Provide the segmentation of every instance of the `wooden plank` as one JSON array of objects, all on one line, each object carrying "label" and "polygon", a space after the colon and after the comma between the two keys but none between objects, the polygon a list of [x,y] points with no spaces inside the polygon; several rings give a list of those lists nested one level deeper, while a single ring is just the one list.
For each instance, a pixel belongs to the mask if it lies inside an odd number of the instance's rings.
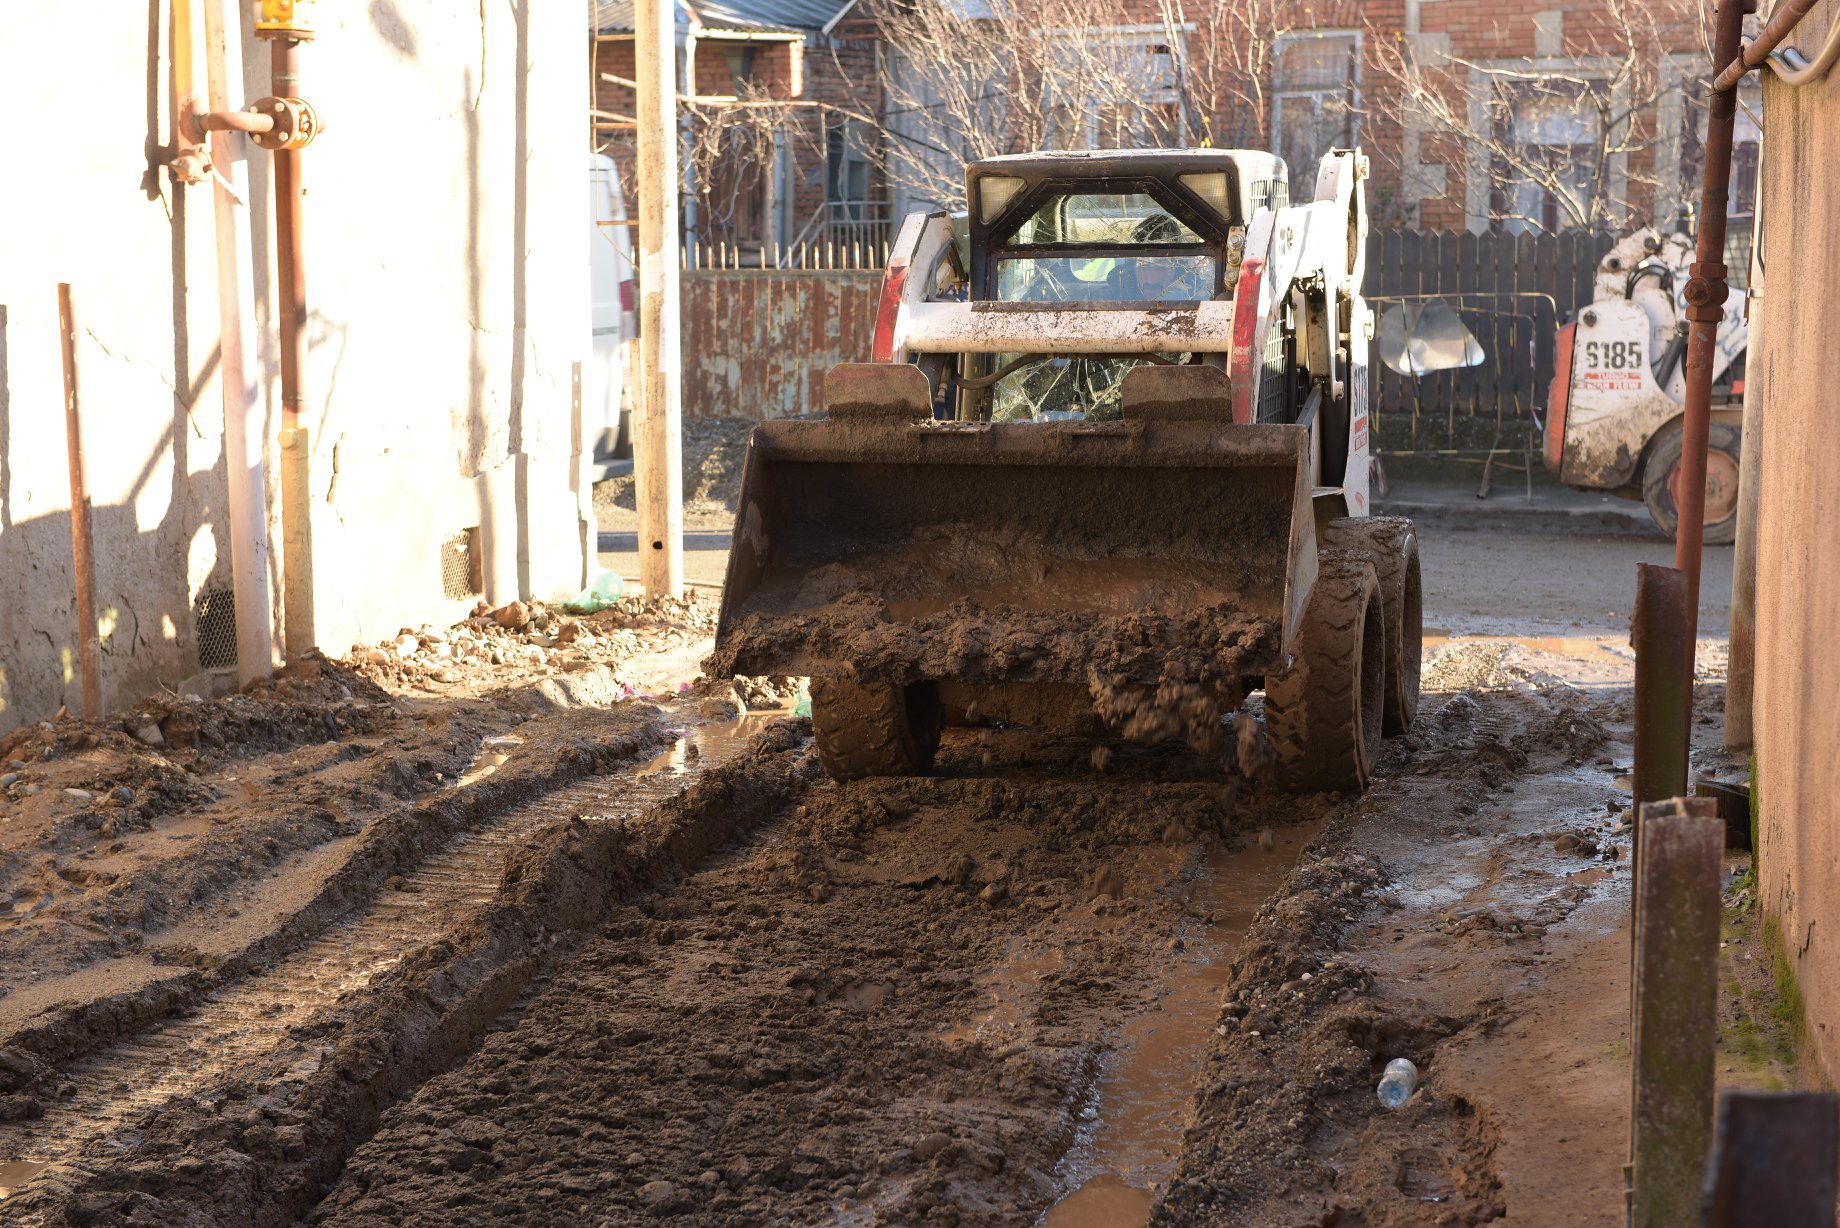
[{"label": "wooden plank", "polygon": [[[1456,232],[1446,231],[1439,236],[1438,288],[1441,294],[1453,294],[1460,286],[1459,268],[1462,237]],[[1437,406],[1442,423],[1444,447],[1453,446],[1458,434],[1457,418],[1459,410],[1455,373],[1441,373],[1438,378],[1440,400]]]},{"label": "wooden plank", "polygon": [[[1483,301],[1473,296],[1482,290],[1480,236],[1473,231],[1465,230],[1459,234],[1458,267],[1458,281],[1452,301],[1466,327],[1475,330],[1483,316],[1472,309],[1472,305]],[[1457,415],[1472,419],[1480,413],[1482,400],[1482,389],[1489,372],[1490,362],[1486,359],[1481,366],[1461,368],[1453,373],[1452,385]]]},{"label": "wooden plank", "polygon": [[[1544,409],[1554,367],[1555,333],[1562,320],[1544,300],[1522,297],[1521,301],[1530,332],[1523,340],[1531,361],[1530,371],[1537,403]],[[1539,239],[1530,233],[1516,236],[1517,260],[1517,291],[1534,292],[1542,289],[1539,261]]]},{"label": "wooden plank", "polygon": [[[1423,292],[1428,232],[1418,231],[1406,231],[1401,233],[1401,268],[1400,293],[1410,302],[1416,302],[1416,296]],[[1403,396],[1411,405],[1411,432],[1412,448],[1417,449],[1425,446],[1424,396],[1425,382],[1410,376],[1401,376],[1399,386]]]},{"label": "wooden plank", "polygon": [[1478,340],[1488,358],[1481,369],[1477,391],[1476,410],[1478,417],[1487,421],[1490,432],[1500,429],[1503,399],[1500,393],[1504,379],[1510,378],[1511,355],[1505,353],[1501,343],[1500,330],[1503,319],[1499,295],[1501,289],[1498,264],[1499,234],[1491,230],[1478,236],[1476,263],[1476,296],[1471,300],[1477,308],[1473,313]]}]

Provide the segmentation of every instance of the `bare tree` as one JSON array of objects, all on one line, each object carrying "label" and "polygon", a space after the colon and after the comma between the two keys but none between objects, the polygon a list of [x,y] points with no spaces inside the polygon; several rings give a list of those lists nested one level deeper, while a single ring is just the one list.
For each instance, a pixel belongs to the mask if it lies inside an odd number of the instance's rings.
[{"label": "bare tree", "polygon": [[908,0],[885,10],[879,20],[888,60],[882,116],[887,180],[913,198],[962,207],[964,162],[1007,153],[1042,148],[1110,148],[1139,145],[1265,145],[1267,83],[1270,79],[1273,49],[1284,30],[1285,0],[1217,0],[1199,7],[1190,0],[1157,0],[1151,21],[1140,8],[1109,0]]},{"label": "bare tree", "polygon": [[1666,52],[1695,46],[1693,0],[1602,0],[1601,8],[1570,14],[1563,55],[1481,60],[1449,55],[1433,61],[1403,39],[1373,30],[1371,66],[1404,123],[1416,127],[1429,157],[1442,157],[1467,177],[1483,176],[1488,185],[1488,217],[1495,223],[1549,230],[1576,228],[1623,230],[1645,221],[1660,183],[1653,153],[1660,100],[1681,85]]}]

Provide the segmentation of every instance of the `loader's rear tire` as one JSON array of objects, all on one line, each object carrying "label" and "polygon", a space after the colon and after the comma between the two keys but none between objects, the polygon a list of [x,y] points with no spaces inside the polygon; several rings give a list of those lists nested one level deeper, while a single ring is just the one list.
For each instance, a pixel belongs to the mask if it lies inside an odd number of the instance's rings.
[{"label": "loader's rear tire", "polygon": [[936,689],[930,682],[905,685],[830,677],[813,677],[811,684],[813,734],[821,765],[831,780],[853,780],[866,777],[922,774],[931,768],[939,744],[944,714]]},{"label": "loader's rear tire", "polygon": [[1292,792],[1359,791],[1370,781],[1382,731],[1386,636],[1385,617],[1372,564],[1354,557],[1322,555],[1320,571],[1297,636],[1290,670],[1266,679],[1265,715],[1276,758],[1276,779],[1280,787]]},{"label": "loader's rear tire", "polygon": [[1385,618],[1386,642],[1385,691],[1383,702],[1383,733],[1390,736],[1406,732],[1415,718],[1419,703],[1422,656],[1422,594],[1418,545],[1413,521],[1398,517],[1343,518],[1329,522],[1325,532],[1325,546],[1365,557],[1374,567]]}]

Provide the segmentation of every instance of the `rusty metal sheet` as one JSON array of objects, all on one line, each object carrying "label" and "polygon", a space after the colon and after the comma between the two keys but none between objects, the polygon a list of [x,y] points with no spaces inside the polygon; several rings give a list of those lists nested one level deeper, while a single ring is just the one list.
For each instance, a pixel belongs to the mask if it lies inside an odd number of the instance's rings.
[{"label": "rusty metal sheet", "polygon": [[878,270],[726,270],[684,271],[681,281],[683,403],[685,416],[772,419],[817,412],[822,409],[824,373],[837,363],[863,361],[869,357],[882,276]]},{"label": "rusty metal sheet", "polygon": [[1649,564],[1637,564],[1637,597],[1631,625],[1631,643],[1636,655],[1634,733],[1635,748],[1634,795],[1637,805],[1686,793],[1694,651],[1686,576],[1676,569]]},{"label": "rusty metal sheet", "polygon": [[1721,1094],[1713,1150],[1707,1162],[1703,1200],[1703,1228],[1833,1228],[1840,1193],[1835,1156],[1840,1152],[1840,1097],[1832,1092],[1768,1092],[1732,1089]]},{"label": "rusty metal sheet", "polygon": [[1699,1183],[1711,1141],[1713,1111],[1721,866],[1725,829],[1710,799],[1677,798],[1641,807],[1635,888],[1635,959],[1632,986],[1632,1092],[1629,1167],[1629,1222],[1633,1228],[1673,1228],[1692,1223],[1699,1210]]}]

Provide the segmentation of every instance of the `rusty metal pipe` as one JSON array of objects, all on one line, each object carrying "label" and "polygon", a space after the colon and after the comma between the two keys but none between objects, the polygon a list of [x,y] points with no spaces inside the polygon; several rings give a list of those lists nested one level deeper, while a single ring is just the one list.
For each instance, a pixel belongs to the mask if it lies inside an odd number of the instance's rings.
[{"label": "rusty metal pipe", "polygon": [[250,134],[266,134],[275,128],[275,117],[248,111],[213,111],[199,117],[200,126],[207,131],[240,132]]},{"label": "rusty metal pipe", "polygon": [[76,331],[70,283],[59,283],[57,290],[60,327],[69,474],[78,649],[83,713],[86,720],[97,720],[101,716],[98,629],[94,599],[94,560],[89,501],[82,445],[75,350]]},{"label": "rusty metal pipe", "polygon": [[[315,647],[308,462],[310,455],[309,431],[302,417],[305,407],[304,378],[306,359],[305,323],[307,318],[303,240],[303,199],[300,150],[284,147],[273,152],[282,423],[280,432],[283,541],[285,655],[296,660]],[[298,97],[299,42],[291,37],[271,40],[271,89],[277,96]]]},{"label": "rusty metal pipe", "polygon": [[[1763,64],[1814,6],[1817,0],[1785,0],[1776,6],[1768,20],[1755,39],[1741,42],[1740,50],[1730,61],[1716,54],[1714,63],[1723,65],[1713,83],[1714,92],[1733,90],[1747,72]],[[1720,19],[1722,23],[1724,7],[1720,5]],[[1723,36],[1722,24],[1718,32]]]},{"label": "rusty metal pipe", "polygon": [[[1712,371],[1718,327],[1729,290],[1723,261],[1736,99],[1734,88],[1716,89],[1710,100],[1697,239],[1697,254],[1685,292],[1688,334],[1682,456],[1677,489],[1676,567],[1687,576],[1689,646],[1696,637],[1703,539],[1706,460],[1710,424]],[[1739,54],[1743,18],[1752,0],[1721,0],[1717,10],[1714,65],[1731,66]],[[1689,651],[1686,680],[1687,702],[1691,702],[1692,659]]]}]

